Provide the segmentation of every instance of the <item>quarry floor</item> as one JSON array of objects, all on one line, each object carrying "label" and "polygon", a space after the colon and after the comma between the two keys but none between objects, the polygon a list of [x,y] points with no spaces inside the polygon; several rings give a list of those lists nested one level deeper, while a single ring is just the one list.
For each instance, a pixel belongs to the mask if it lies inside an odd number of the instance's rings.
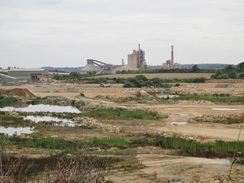
[{"label": "quarry floor", "polygon": [[[143,108],[148,110],[157,111],[162,114],[167,114],[170,116],[165,120],[157,121],[140,125],[136,125],[132,127],[121,124],[119,126],[124,128],[126,133],[161,133],[176,134],[185,138],[194,139],[205,142],[218,140],[231,141],[237,141],[240,125],[235,124],[229,125],[225,124],[194,122],[189,121],[191,118],[204,115],[232,114],[244,113],[244,105],[228,105],[209,103],[197,103],[185,102],[174,104],[144,104],[132,103],[120,104],[100,99],[89,99],[96,96],[129,97],[141,89],[128,89],[124,88],[120,85],[115,85],[110,88],[101,88],[97,85],[60,84],[59,84],[53,84],[49,85],[25,85],[20,87],[29,89],[34,95],[39,97],[54,96],[59,96],[79,100],[74,97],[83,93],[87,98],[83,100],[93,101],[93,103],[102,103],[108,106],[122,106],[130,108]],[[135,169],[130,171],[117,171],[107,176],[105,180],[110,180],[116,182],[136,182],[140,183],[163,182],[226,182],[226,177],[228,176],[231,164],[230,161],[222,159],[212,159],[189,157],[178,156],[160,148],[152,147],[137,148],[138,153],[136,157],[143,166],[139,169]],[[244,97],[244,83],[230,83],[225,87],[226,83],[207,83],[205,84],[193,84],[181,88],[184,92],[189,90],[195,92],[218,93],[233,94]],[[232,174],[233,180],[229,182],[244,182],[244,167],[240,165],[235,165]],[[244,142],[244,133],[241,133],[240,140]],[[0,87],[3,88],[13,88],[11,87]]]}]

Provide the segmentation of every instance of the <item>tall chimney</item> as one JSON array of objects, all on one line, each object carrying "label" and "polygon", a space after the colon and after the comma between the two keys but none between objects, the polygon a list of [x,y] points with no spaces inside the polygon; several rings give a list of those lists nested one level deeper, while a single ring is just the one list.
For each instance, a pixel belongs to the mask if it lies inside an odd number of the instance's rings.
[{"label": "tall chimney", "polygon": [[140,44],[138,44],[138,50],[140,50]]},{"label": "tall chimney", "polygon": [[174,49],[172,44],[171,49],[171,64],[173,67],[174,63]]}]

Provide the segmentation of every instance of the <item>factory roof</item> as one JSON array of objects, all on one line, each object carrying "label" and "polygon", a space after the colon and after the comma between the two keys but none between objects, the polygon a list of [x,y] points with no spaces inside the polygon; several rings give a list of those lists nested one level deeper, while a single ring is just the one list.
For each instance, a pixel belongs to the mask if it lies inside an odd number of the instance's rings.
[{"label": "factory roof", "polygon": [[16,77],[8,76],[10,75],[0,74],[0,76],[12,79],[18,79]]},{"label": "factory roof", "polygon": [[10,69],[12,70],[8,70],[11,71],[43,71],[48,69]]}]

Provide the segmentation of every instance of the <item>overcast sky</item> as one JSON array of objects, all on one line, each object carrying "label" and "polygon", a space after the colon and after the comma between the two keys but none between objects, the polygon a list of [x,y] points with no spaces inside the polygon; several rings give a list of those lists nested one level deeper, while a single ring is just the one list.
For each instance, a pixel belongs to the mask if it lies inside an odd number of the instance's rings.
[{"label": "overcast sky", "polygon": [[86,60],[90,58],[113,64],[121,64],[123,59],[127,62],[127,55],[132,53],[133,49],[137,49],[140,43],[141,49],[145,50],[145,54],[148,65],[161,65],[168,59],[170,59],[171,45],[174,45],[175,55],[175,61],[182,64],[214,63],[237,64],[244,61],[244,0],[132,0],[41,0],[0,0],[0,67],[16,66],[22,68],[35,68],[44,66],[63,67],[78,67],[86,65]]}]

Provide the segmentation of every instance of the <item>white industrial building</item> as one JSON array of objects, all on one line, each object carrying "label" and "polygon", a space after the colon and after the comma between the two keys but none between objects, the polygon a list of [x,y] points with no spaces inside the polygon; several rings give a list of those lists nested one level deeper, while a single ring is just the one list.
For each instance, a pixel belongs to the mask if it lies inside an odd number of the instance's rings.
[{"label": "white industrial building", "polygon": [[16,85],[26,83],[32,84],[35,83],[48,83],[52,80],[51,79],[49,75],[49,71],[46,69],[14,69],[8,71],[8,75],[1,74],[1,81],[2,85]]}]

